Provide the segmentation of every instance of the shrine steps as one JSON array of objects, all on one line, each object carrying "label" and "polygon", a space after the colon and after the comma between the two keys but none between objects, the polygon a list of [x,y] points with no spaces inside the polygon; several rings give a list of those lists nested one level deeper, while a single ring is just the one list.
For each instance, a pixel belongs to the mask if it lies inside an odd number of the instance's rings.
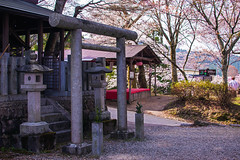
[{"label": "shrine steps", "polygon": [[49,128],[54,132],[56,132],[56,143],[59,143],[70,142],[71,138],[71,123],[69,119],[67,118],[70,117],[66,115],[66,111],[65,111],[54,103],[51,102],[54,102],[48,99],[43,99],[41,103],[41,120],[46,122],[49,124]]}]

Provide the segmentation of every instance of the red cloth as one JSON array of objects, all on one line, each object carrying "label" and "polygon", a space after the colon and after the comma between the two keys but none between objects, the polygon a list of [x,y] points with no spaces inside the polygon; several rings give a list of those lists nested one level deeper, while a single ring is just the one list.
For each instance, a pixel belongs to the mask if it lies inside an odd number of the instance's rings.
[{"label": "red cloth", "polygon": [[[117,89],[113,89],[111,90],[107,90],[106,93],[106,99],[117,99]],[[131,90],[131,94],[138,93],[139,92],[150,91],[150,89],[146,88],[132,88]],[[128,101],[129,98],[129,89],[126,89],[126,97]]]}]

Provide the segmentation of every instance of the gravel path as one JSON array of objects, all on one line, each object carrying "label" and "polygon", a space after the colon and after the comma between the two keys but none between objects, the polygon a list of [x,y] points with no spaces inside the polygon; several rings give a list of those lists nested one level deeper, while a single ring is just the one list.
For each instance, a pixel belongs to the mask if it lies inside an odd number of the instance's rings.
[{"label": "gravel path", "polygon": [[[180,126],[182,124],[190,124],[188,123],[175,120],[169,119],[164,118],[155,116],[148,114],[144,114],[144,123],[147,124],[155,124],[159,125],[174,126]],[[135,114],[136,112],[131,111],[127,111],[127,120],[128,122],[132,122],[135,123]],[[108,110],[111,114],[111,119],[117,119],[117,109],[115,108],[108,107]]]},{"label": "gravel path", "polygon": [[[240,128],[227,127],[218,127],[214,126],[204,127],[176,127],[157,125],[145,125],[145,141],[137,141],[133,139],[128,141],[116,140],[104,139],[104,152],[100,158],[100,159],[105,160],[111,159],[116,160],[152,160],[156,159],[163,160],[198,160],[202,159],[209,160],[240,160]],[[58,151],[54,153],[48,153],[36,155],[26,156],[19,156],[12,159],[24,160],[22,159],[51,160],[58,160],[65,159],[63,160],[76,159],[94,159],[90,154],[83,157],[75,156],[63,155]],[[134,124],[129,122],[129,127],[134,130]]]},{"label": "gravel path", "polygon": [[[222,127],[218,126],[198,127],[180,127],[181,122],[178,121],[165,119],[145,114],[145,139],[142,141],[137,141],[133,139],[125,141],[121,140],[112,140],[107,137],[104,140],[104,151],[99,159],[104,160],[204,160],[240,160],[240,127],[228,127],[230,126]],[[8,159],[19,160],[67,160],[90,159],[94,159],[91,154],[83,156],[63,155],[60,149],[50,153],[43,153],[35,155],[20,155],[16,154]],[[128,126],[129,130],[134,130],[134,112],[128,112]],[[144,109],[149,109],[156,111],[162,110],[164,106],[157,105],[154,103]],[[128,106],[128,109],[135,111],[135,105]],[[112,116],[116,115],[116,109],[111,108]],[[168,99],[170,97],[160,97],[160,100]],[[153,97],[155,100],[157,104],[158,97]]]}]

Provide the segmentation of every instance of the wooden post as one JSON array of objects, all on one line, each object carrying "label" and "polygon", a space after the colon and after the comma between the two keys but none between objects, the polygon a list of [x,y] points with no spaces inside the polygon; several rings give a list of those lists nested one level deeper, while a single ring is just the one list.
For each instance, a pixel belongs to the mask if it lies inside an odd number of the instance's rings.
[{"label": "wooden post", "polygon": [[10,55],[9,53],[5,53],[0,60],[1,70],[0,78],[1,86],[0,94],[2,95],[6,95],[4,96],[8,95],[8,88],[9,90],[8,85],[9,84],[8,77],[8,64]]},{"label": "wooden post", "polygon": [[68,78],[67,83],[68,81],[67,86],[67,91],[70,92],[71,92],[71,55],[68,55],[68,60],[67,73],[67,80]]},{"label": "wooden post", "polygon": [[39,21],[38,30],[38,60],[39,64],[42,64],[42,59],[43,45],[43,24],[42,20]]},{"label": "wooden post", "polygon": [[17,81],[17,73],[16,69],[17,65],[17,57],[11,57],[9,62],[10,66],[9,82],[9,90],[11,94],[17,94],[17,86],[18,82]]},{"label": "wooden post", "polygon": [[[16,73],[18,74],[18,92],[22,94],[26,94],[26,91],[25,91],[21,89],[21,85],[24,84],[24,73],[20,72]],[[27,58],[22,57],[18,57],[18,65],[21,66],[26,65],[27,64],[26,59]],[[29,54],[27,55],[29,56]],[[29,58],[31,57],[27,57]],[[28,61],[29,63],[29,60]]]},{"label": "wooden post", "polygon": [[82,31],[81,29],[77,29],[72,31],[71,52],[71,140],[73,144],[79,144],[82,142],[83,138],[83,116],[82,95],[82,48],[81,44],[82,40]]},{"label": "wooden post", "polygon": [[[152,71],[151,64],[149,62],[149,85],[150,93],[151,93],[151,85]],[[150,94],[150,95],[151,95],[151,94]]]},{"label": "wooden post", "polygon": [[[2,23],[2,52],[3,52],[5,48],[6,48],[9,43],[9,14],[3,14]],[[9,51],[10,46],[6,51],[6,52],[10,52]]]},{"label": "wooden post", "polygon": [[126,66],[125,47],[125,38],[117,38],[117,47],[121,49],[121,51],[117,53],[117,105],[118,111],[117,115],[118,119],[118,130],[121,131],[127,131],[127,116],[126,97]]},{"label": "wooden post", "polygon": [[154,81],[154,89],[155,97],[157,95],[157,91],[156,80],[156,65],[154,65],[154,70],[155,74]]},{"label": "wooden post", "polygon": [[132,82],[132,78],[131,80],[130,75],[133,69],[132,68],[132,64],[133,60],[131,57],[130,61],[129,74],[129,104],[131,104],[131,96]]},{"label": "wooden post", "polygon": [[60,34],[60,47],[61,57],[61,61],[64,61],[64,29],[61,29]]},{"label": "wooden post", "polygon": [[29,50],[30,46],[30,32],[29,28],[26,32],[25,37],[25,43],[27,47],[26,46],[25,50]]}]

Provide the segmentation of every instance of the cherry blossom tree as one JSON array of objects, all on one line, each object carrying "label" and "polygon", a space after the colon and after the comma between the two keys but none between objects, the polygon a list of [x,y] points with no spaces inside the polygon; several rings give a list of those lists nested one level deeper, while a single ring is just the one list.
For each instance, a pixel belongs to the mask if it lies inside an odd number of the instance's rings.
[{"label": "cherry blossom tree", "polygon": [[[143,28],[143,33],[144,31],[147,35],[151,39],[147,42],[152,44],[151,46],[153,47],[161,53],[163,57],[167,59],[171,64],[172,82],[178,82],[178,77],[177,71],[178,69],[181,73],[187,81],[187,77],[184,71],[190,54],[192,49],[193,44],[196,38],[197,21],[192,22],[190,18],[191,18],[191,13],[192,11],[188,8],[190,7],[186,1],[187,0],[161,0],[157,1],[153,0],[149,0],[147,4],[151,5],[151,10],[148,15],[151,19],[146,20],[148,24],[151,28],[147,30]],[[188,51],[186,55],[184,64],[180,66],[177,62],[176,49],[181,45],[185,45]],[[162,47],[165,46],[165,49]]]},{"label": "cherry blossom tree", "polygon": [[199,30],[199,34],[201,37],[203,42],[210,48],[211,48],[212,52],[219,52],[220,56],[221,68],[223,75],[223,82],[227,84],[227,72],[230,61],[230,55],[235,52],[239,52],[240,27],[240,1],[238,0],[199,0],[192,0],[188,1],[196,12],[198,13],[197,19],[200,20],[201,30]]}]

